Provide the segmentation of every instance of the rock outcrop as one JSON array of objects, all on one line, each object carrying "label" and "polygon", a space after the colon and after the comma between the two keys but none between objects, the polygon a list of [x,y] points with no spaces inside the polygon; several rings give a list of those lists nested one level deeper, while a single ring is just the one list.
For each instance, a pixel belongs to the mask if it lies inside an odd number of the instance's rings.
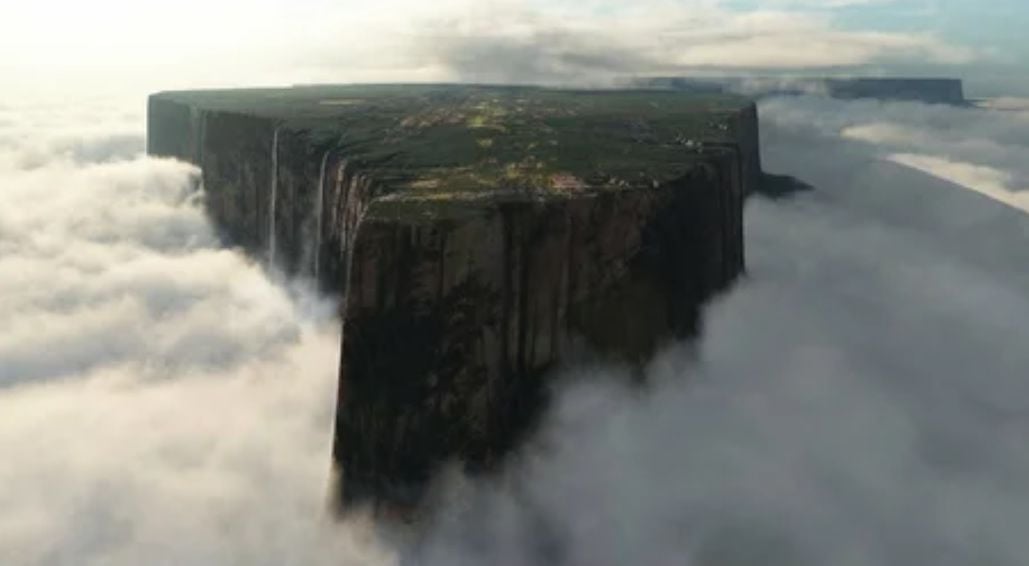
[{"label": "rock outcrop", "polygon": [[149,153],[177,157],[202,166],[208,211],[227,240],[289,273],[314,277],[323,290],[339,296],[343,330],[334,458],[340,472],[340,499],[345,507],[364,502],[407,509],[417,504],[439,464],[456,459],[470,471],[489,470],[525,435],[545,401],[547,373],[578,347],[632,362],[644,360],[664,341],[696,335],[703,302],[730,284],[743,268],[742,199],[760,183],[755,105],[742,98],[650,91],[575,92],[527,88],[419,86],[351,86],[264,90],[161,93],[149,99]]}]

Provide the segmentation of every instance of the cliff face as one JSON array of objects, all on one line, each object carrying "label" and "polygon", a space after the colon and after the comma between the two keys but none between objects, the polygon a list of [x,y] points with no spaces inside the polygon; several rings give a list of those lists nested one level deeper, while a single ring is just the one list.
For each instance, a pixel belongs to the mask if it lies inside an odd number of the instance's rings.
[{"label": "cliff face", "polygon": [[873,98],[883,100],[896,100],[917,101],[933,104],[962,105],[966,104],[962,81],[957,79],[884,78],[856,78],[854,79],[839,79],[827,80],[825,84],[830,95],[837,98],[848,99]]},{"label": "cliff face", "polygon": [[414,98],[400,87],[373,93],[352,86],[342,92],[302,89],[288,112],[239,93],[154,95],[150,101],[149,152],[186,159],[203,166],[208,212],[229,240],[289,273],[315,277],[323,289],[339,295],[343,332],[334,459],[340,472],[340,499],[345,506],[365,502],[410,508],[418,503],[437,465],[454,458],[471,471],[488,470],[525,434],[545,400],[547,372],[579,347],[631,362],[645,360],[662,341],[693,336],[699,329],[702,302],[729,285],[743,269],[742,206],[744,195],[760,182],[754,105],[735,99],[698,99],[678,94],[608,94],[473,88],[447,89]]},{"label": "cliff face", "polygon": [[665,339],[693,336],[698,329],[701,303],[726,286],[742,269],[738,216],[739,179],[732,154],[677,180],[646,191],[622,191],[530,202],[483,203],[456,217],[433,222],[397,222],[396,203],[375,203],[357,234],[346,296],[339,416],[335,452],[343,471],[344,501],[355,502],[370,498],[413,504],[440,454],[459,455],[471,470],[488,468],[518,440],[542,405],[545,375],[579,340],[604,354],[641,362]]}]

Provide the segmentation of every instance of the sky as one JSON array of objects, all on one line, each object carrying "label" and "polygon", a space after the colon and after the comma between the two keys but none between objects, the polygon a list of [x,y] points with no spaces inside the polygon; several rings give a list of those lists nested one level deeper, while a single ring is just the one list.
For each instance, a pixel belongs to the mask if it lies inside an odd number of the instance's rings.
[{"label": "sky", "polygon": [[1029,5],[1017,0],[841,0],[647,0],[640,2],[584,1],[442,0],[430,3],[401,0],[374,2],[311,0],[183,0],[173,3],[131,2],[121,0],[14,2],[7,0],[0,26],[0,68],[9,84],[37,92],[60,92],[62,85],[108,91],[305,82],[490,80],[528,82],[565,82],[602,81],[630,73],[677,74],[718,71],[759,73],[778,72],[887,73],[966,75],[984,95],[1024,90],[1029,47],[1020,35],[1029,21]]}]

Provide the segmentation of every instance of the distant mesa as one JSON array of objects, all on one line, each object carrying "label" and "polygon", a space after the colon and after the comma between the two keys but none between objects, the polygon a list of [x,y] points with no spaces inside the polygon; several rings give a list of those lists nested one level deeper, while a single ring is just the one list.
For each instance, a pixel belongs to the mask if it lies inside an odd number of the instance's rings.
[{"label": "distant mesa", "polygon": [[855,77],[851,78],[769,77],[652,77],[633,81],[637,86],[669,89],[700,94],[739,93],[757,97],[812,94],[847,100],[868,99],[887,101],[914,101],[926,103],[962,106],[967,104],[961,79],[947,78],[887,78]]},{"label": "distant mesa", "polygon": [[492,471],[529,430],[544,404],[551,371],[573,352],[583,348],[631,363],[642,363],[664,342],[698,334],[703,303],[732,284],[744,268],[742,209],[744,198],[762,185],[756,107],[751,100],[734,95],[645,90],[567,91],[517,87],[369,85],[160,93],[149,97],[148,153],[187,160],[202,167],[207,211],[227,241],[290,275],[314,278],[322,290],[338,297],[343,328],[334,450],[341,508],[368,504],[384,512],[417,509],[439,465],[455,460],[471,473]]}]

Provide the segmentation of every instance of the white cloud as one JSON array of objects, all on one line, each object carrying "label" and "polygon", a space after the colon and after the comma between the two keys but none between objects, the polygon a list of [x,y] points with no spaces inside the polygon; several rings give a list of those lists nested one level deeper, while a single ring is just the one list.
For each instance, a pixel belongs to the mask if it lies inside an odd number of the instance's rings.
[{"label": "white cloud", "polygon": [[392,563],[391,555],[358,519],[341,528],[326,516],[338,342],[338,331],[317,301],[299,302],[245,257],[221,247],[192,194],[197,172],[185,164],[138,157],[142,144],[137,126],[126,131],[115,112],[101,110],[75,117],[66,107],[6,108],[7,126],[0,128],[0,325],[0,450],[0,556],[10,564],[277,564]]},{"label": "white cloud", "polygon": [[605,80],[628,73],[682,72],[701,67],[778,69],[819,68],[903,62],[925,63],[966,63],[981,55],[975,50],[948,42],[934,35],[841,29],[828,12],[785,5],[740,12],[715,1],[672,2],[653,0],[628,6],[599,2],[585,3],[450,0],[428,4],[406,0],[392,0],[375,4],[351,2],[185,2],[160,12],[115,0],[63,5],[64,18],[51,18],[54,8],[21,7],[0,25],[0,49],[19,55],[0,60],[0,70],[15,84],[40,86],[43,78],[57,76],[67,83],[90,81],[95,89],[132,84],[140,90],[216,84],[391,80],[517,80],[523,82]]}]

